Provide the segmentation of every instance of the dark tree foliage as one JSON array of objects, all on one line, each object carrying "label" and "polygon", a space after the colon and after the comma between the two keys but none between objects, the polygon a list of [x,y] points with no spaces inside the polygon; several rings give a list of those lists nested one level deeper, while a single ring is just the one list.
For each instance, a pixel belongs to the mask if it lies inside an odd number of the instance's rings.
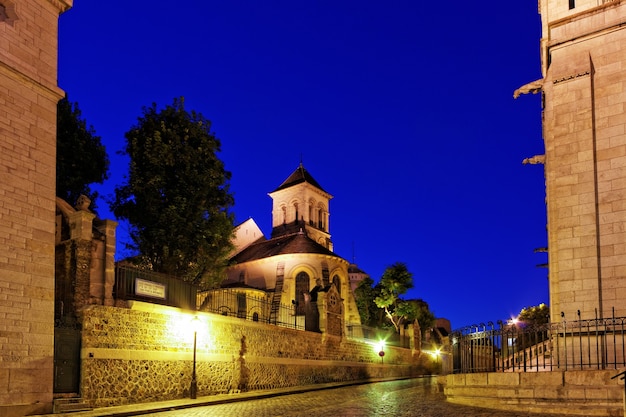
[{"label": "dark tree foliage", "polygon": [[229,191],[230,172],[226,171],[223,162],[217,157],[221,144],[210,130],[211,123],[199,113],[185,111],[182,97],[159,111],[156,104],[143,108],[143,115],[138,118],[138,124],[126,133],[126,145],[124,153],[130,157],[129,173],[125,184],[115,189],[115,198],[111,205],[116,217],[129,221],[131,242],[128,246],[138,252],[139,263],[151,270],[177,276],[206,288],[219,284],[227,256],[232,247],[233,217],[229,210],[235,202]]},{"label": "dark tree foliage", "polygon": [[82,193],[91,199],[94,208],[98,193],[90,188],[90,184],[101,184],[108,178],[109,160],[105,149],[92,126],[87,126],[86,122],[81,117],[81,112],[77,103],[71,103],[66,96],[57,103],[57,151],[56,174],[56,195],[73,205]]},{"label": "dark tree foliage", "polygon": [[424,301],[420,299],[412,299],[404,301],[404,303],[413,306],[409,309],[411,310],[407,309],[410,313],[405,315],[404,318],[405,322],[412,322],[417,321],[422,331],[423,338],[428,330],[433,328],[436,319],[433,312],[430,309],[428,304]]},{"label": "dark tree foliage", "polygon": [[376,297],[378,297],[380,293],[380,288],[374,285],[374,281],[369,277],[364,278],[355,289],[355,298],[362,324],[368,326],[375,327],[379,327],[381,323],[382,310],[377,307],[374,301]]}]

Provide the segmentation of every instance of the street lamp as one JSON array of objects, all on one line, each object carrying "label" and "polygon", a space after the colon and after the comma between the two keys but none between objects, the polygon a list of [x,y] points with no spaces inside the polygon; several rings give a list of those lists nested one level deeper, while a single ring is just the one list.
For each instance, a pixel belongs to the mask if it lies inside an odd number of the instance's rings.
[{"label": "street lamp", "polygon": [[190,399],[196,399],[197,395],[197,390],[196,367],[196,357],[197,337],[197,333],[199,324],[199,320],[196,315],[191,322],[194,334],[193,345],[193,361],[192,376],[190,390]]}]

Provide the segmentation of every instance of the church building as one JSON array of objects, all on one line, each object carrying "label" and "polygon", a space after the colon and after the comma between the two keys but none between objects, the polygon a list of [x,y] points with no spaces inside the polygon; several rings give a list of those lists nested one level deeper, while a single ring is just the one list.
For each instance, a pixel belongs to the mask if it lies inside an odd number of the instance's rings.
[{"label": "church building", "polygon": [[273,305],[293,306],[294,322],[304,327],[307,303],[317,300],[318,294],[324,294],[326,301],[340,304],[340,334],[345,334],[346,325],[360,325],[360,319],[349,278],[349,262],[334,253],[329,226],[329,202],[332,197],[311,175],[301,163],[294,172],[269,195],[273,200],[271,237],[267,240],[251,218],[237,227],[235,241],[235,251],[221,288],[230,288],[265,294]]}]

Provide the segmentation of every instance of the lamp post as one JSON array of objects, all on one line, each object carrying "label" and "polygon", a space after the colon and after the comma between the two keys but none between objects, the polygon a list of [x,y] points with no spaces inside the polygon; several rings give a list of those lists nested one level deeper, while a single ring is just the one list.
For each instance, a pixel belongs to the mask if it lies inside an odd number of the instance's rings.
[{"label": "lamp post", "polygon": [[385,342],[380,340],[377,346],[379,352],[378,353],[381,359],[381,364],[385,363],[384,362],[385,351],[384,353]]},{"label": "lamp post", "polygon": [[192,325],[194,334],[193,345],[193,361],[192,376],[190,388],[190,399],[196,399],[197,395],[197,390],[196,367],[196,357],[197,337],[197,333],[199,320],[196,315],[192,321]]}]

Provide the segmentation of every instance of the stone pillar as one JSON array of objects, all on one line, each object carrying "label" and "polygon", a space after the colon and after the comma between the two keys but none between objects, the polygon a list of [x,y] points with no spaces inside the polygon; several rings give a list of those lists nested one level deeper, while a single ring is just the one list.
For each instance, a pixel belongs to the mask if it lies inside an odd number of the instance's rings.
[{"label": "stone pillar", "polygon": [[69,214],[68,219],[70,226],[70,240],[92,240],[92,235],[93,221],[96,216],[91,212],[79,210],[73,213]]},{"label": "stone pillar", "polygon": [[104,305],[110,306],[114,306],[113,289],[115,282],[115,263],[116,241],[116,229],[119,223],[109,220],[104,220],[101,230],[105,237],[104,280]]},{"label": "stone pillar", "polygon": [[0,318],[3,342],[0,346],[0,415],[25,415],[51,412],[53,392],[55,237],[56,106],[63,93],[57,86],[57,51],[59,14],[71,7],[72,0],[3,0],[4,13],[0,23],[0,111],[0,130],[2,138],[0,143],[0,244],[3,249],[0,259],[0,299],[2,303]]}]

